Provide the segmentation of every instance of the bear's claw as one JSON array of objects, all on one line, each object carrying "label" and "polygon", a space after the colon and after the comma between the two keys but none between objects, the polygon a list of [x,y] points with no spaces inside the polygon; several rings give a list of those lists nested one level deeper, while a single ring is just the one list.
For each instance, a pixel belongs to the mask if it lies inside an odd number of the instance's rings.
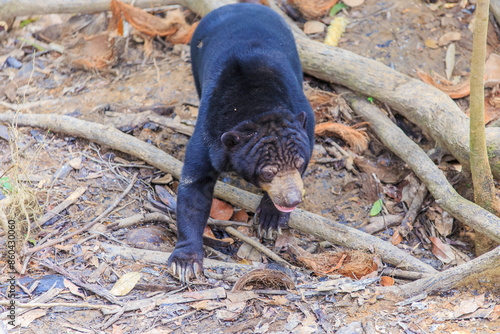
[{"label": "bear's claw", "polygon": [[259,225],[258,230],[259,235],[263,238],[272,239],[275,231],[279,234],[281,234],[281,227],[287,227],[290,216],[290,213],[280,212],[275,206],[272,201],[266,193],[261,201],[260,205],[256,211],[258,218]]},{"label": "bear's claw", "polygon": [[171,256],[170,256],[168,264],[169,270],[173,276],[180,280],[183,285],[188,284],[190,279],[194,278],[199,279],[203,274],[202,270],[203,266],[203,254],[192,252],[186,252],[181,249],[175,249]]}]

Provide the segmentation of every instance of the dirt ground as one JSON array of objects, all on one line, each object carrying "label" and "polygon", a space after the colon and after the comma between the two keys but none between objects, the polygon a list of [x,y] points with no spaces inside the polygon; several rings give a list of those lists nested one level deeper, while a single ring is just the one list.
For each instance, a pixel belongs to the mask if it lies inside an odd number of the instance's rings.
[{"label": "dirt ground", "polygon": [[[35,253],[30,258],[16,288],[16,302],[26,303],[46,294],[50,288],[60,289],[54,296],[36,302],[57,304],[36,308],[17,308],[17,318],[23,325],[9,331],[15,333],[397,333],[500,333],[500,303],[498,275],[464,282],[461,288],[421,297],[399,305],[404,298],[377,293],[380,282],[366,277],[359,289],[332,291],[320,294],[317,289],[324,282],[338,280],[338,275],[313,274],[309,271],[290,273],[297,289],[282,293],[271,288],[243,301],[220,299],[202,304],[172,302],[168,297],[191,291],[201,292],[220,287],[230,291],[235,281],[209,277],[186,288],[167,273],[166,265],[126,259],[101,248],[103,243],[171,252],[175,244],[175,235],[166,228],[146,229],[144,234],[131,233],[149,227],[163,225],[155,223],[112,231],[105,227],[124,218],[151,211],[150,195],[155,196],[154,185],[161,184],[176,194],[178,180],[152,181],[166,175],[136,158],[80,138],[31,127],[19,127],[15,145],[21,152],[11,157],[12,148],[7,141],[4,128],[0,129],[0,177],[19,177],[24,188],[34,192],[42,214],[54,208],[80,187],[86,188],[74,203],[42,225],[33,225],[26,243],[31,248],[45,240],[73,232],[105,211],[127,187],[134,173],[138,173],[138,180],[130,192],[106,218],[89,231]],[[2,66],[0,72],[0,113],[10,113],[13,105],[24,103],[21,113],[57,114],[113,126],[159,148],[182,161],[189,136],[174,127],[165,127],[143,116],[149,111],[175,123],[191,127],[196,121],[198,100],[190,68],[189,47],[181,44],[174,45],[156,38],[151,42],[150,56],[145,58],[144,36],[133,34],[125,39],[115,64],[107,70],[86,70],[79,68],[68,54],[54,51],[36,51],[22,38],[37,37],[55,24],[65,24],[71,15],[47,15],[21,28],[19,17],[12,31],[0,33],[0,67],[12,56],[20,66]],[[459,81],[469,75],[473,33],[469,29],[474,5],[434,6],[422,1],[366,0],[362,6],[345,9],[351,21],[338,46],[374,59],[415,78],[417,69],[446,76],[445,59],[447,45],[430,47],[428,40],[438,40],[449,31],[460,31],[461,37],[456,42],[456,60],[452,80]],[[380,193],[384,200],[384,214],[398,215],[405,211],[400,195],[414,178],[399,159],[383,147],[374,135],[367,130],[370,141],[369,149],[354,159],[354,167],[348,170],[349,161],[331,153],[336,144],[349,151],[343,139],[323,136],[317,138],[313,159],[304,177],[306,196],[300,208],[355,228],[365,228],[370,225],[370,212]],[[473,231],[459,222],[445,218],[432,197],[427,195],[417,220],[420,226],[397,246],[438,270],[444,270],[460,262],[437,258],[427,237],[436,232],[436,226],[446,220],[450,229],[441,239],[465,259],[473,258]],[[130,271],[142,274],[137,287],[119,300],[129,304],[137,300],[162,297],[164,301],[121,313],[104,315],[100,309],[76,305],[84,302],[97,305],[110,303],[87,289],[76,289],[42,262],[49,259],[84,282],[110,290],[119,278]],[[308,97],[322,91],[331,92],[332,99],[316,108],[318,123],[330,120],[349,125],[362,122],[332,90],[328,84],[306,75]],[[290,237],[307,252],[343,251],[340,247],[322,242],[314,237],[293,230]],[[434,144],[419,132],[418,127],[397,116],[398,125],[427,151]],[[0,302],[7,299],[8,275],[6,255],[0,254]],[[79,32],[99,26],[102,15],[81,15]],[[216,259],[220,251],[243,263],[252,264],[236,256],[241,241],[207,256]],[[223,181],[250,191],[257,191],[230,172],[221,176]],[[452,179],[457,162],[449,158],[442,160],[442,167]],[[398,225],[374,234],[390,242]],[[282,247],[280,255],[300,266],[291,249]],[[0,318],[7,327],[6,304],[0,304]],[[222,228],[213,228],[217,238],[231,237]],[[456,102],[466,111],[468,107],[468,97]],[[310,37],[322,41],[325,33],[316,33]],[[405,284],[407,280],[395,277],[395,285]],[[380,183],[369,176],[371,172],[379,175]],[[6,248],[6,240],[1,237],[0,249]],[[272,249],[274,241],[266,241],[265,245]]]}]

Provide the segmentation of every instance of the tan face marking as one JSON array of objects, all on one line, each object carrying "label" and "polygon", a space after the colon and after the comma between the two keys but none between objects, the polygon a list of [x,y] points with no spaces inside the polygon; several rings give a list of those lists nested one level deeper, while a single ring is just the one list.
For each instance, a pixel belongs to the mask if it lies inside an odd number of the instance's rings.
[{"label": "tan face marking", "polygon": [[260,185],[263,190],[266,191],[275,205],[288,208],[296,207],[302,200],[304,191],[303,182],[300,173],[296,168],[292,170],[278,171],[271,182],[262,182]]}]

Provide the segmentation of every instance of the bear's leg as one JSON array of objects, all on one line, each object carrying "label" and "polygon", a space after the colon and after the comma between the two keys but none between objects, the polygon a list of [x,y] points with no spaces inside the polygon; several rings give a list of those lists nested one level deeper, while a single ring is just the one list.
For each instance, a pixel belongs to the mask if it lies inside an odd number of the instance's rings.
[{"label": "bear's leg", "polygon": [[187,149],[185,161],[178,190],[177,217],[177,241],[175,249],[169,259],[168,265],[174,276],[178,277],[184,285],[192,277],[198,276],[202,273],[204,252],[203,249],[203,234],[210,212],[214,188],[218,174],[211,165],[207,150],[204,146],[190,142]]},{"label": "bear's leg", "polygon": [[278,231],[279,233],[281,227],[287,226],[290,217],[290,213],[282,212],[276,208],[268,194],[264,192],[264,195],[259,206],[257,210],[257,214],[259,215],[259,233],[261,237],[266,238],[272,238],[273,231]]}]

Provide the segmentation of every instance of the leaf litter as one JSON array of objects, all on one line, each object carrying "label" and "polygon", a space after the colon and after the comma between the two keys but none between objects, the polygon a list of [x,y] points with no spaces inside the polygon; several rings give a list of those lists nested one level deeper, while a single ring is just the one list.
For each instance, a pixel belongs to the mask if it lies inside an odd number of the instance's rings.
[{"label": "leaf litter", "polygon": [[[474,319],[498,320],[499,308],[497,295],[487,293],[477,300],[473,286],[461,291],[455,290],[396,307],[393,299],[376,294],[374,287],[392,279],[396,285],[402,283],[399,278],[367,277],[359,281],[339,277],[335,274],[353,259],[345,250],[325,251],[333,246],[313,237],[293,232],[293,237],[307,253],[302,258],[318,276],[301,273],[294,275],[280,271],[294,282],[297,290],[278,290],[266,280],[261,287],[270,290],[249,299],[232,300],[218,289],[215,293],[210,287],[222,286],[227,292],[235,280],[229,274],[228,280],[209,278],[207,282],[189,287],[196,290],[194,295],[185,295],[183,290],[145,303],[161,290],[147,295],[137,289],[130,290],[127,298],[144,299],[141,309],[145,320],[161,309],[161,317],[172,330],[185,329],[215,331],[221,328],[236,330],[235,324],[246,325],[246,330],[265,333],[283,328],[306,332],[313,332],[330,326],[336,330],[375,327],[386,332],[397,323],[408,332],[424,332],[420,329],[450,332],[464,327],[487,332],[486,326]],[[129,24],[134,28],[131,37],[122,37],[118,28],[111,32],[104,30],[85,36],[76,29],[73,38],[62,55],[71,61],[63,64],[57,61],[61,53],[52,49],[40,56],[34,71],[42,65],[49,68],[33,79],[37,89],[30,92],[28,82],[19,81],[23,89],[2,89],[3,97],[12,102],[19,98],[18,92],[24,91],[28,103],[45,97],[70,98],[56,111],[106,123],[111,116],[110,110],[128,113],[158,95],[164,104],[175,109],[176,116],[188,127],[193,118],[182,109],[197,104],[192,82],[189,78],[189,64],[172,55],[158,56],[166,51],[161,43],[150,40],[151,54],[146,69],[133,59],[142,59],[148,32],[168,31],[175,24],[160,23],[144,14],[119,6],[122,24]],[[77,186],[84,184],[88,189],[77,202],[59,212],[48,225],[32,236],[37,244],[45,237],[75,229],[74,222],[81,222],[96,215],[112,201],[130,178],[131,172],[137,169],[144,181],[162,174],[147,169],[133,157],[116,153],[75,138],[51,133],[43,144],[27,147],[29,154],[40,152],[37,158],[38,168],[26,172],[28,179],[33,180],[53,177],[62,166],[74,158],[80,159],[66,175],[49,182],[36,180],[25,184],[41,198],[51,192],[51,209],[63,202]],[[341,166],[332,163],[324,165],[313,164],[305,182],[309,190],[303,208],[355,225],[367,221],[373,201],[363,197],[357,176],[347,176]],[[95,280],[109,289],[127,272],[142,271],[140,282],[177,283],[164,272],[164,265],[138,263],[105,254],[98,247],[102,234],[80,236],[68,241],[68,251],[55,247],[63,265],[89,279],[104,263]],[[422,211],[422,224],[402,243],[411,248],[421,242],[425,246],[417,249],[438,268],[443,265],[442,259],[456,261],[456,247],[447,243],[458,239],[457,227],[444,217],[431,219]],[[147,121],[140,125],[136,124],[128,131],[142,138],[151,138],[173,155],[181,158],[188,138],[172,129],[151,130]],[[327,122],[338,122],[349,128],[356,124],[336,104],[334,93],[322,86],[323,98],[309,98]],[[103,225],[145,209],[139,204],[151,189],[143,184],[132,192],[132,197],[116,210]],[[375,254],[363,254],[350,272],[353,277],[362,278],[364,272],[377,274],[380,268]],[[14,75],[31,62],[31,46],[9,51],[22,66],[4,68],[2,74]],[[22,325],[48,327],[44,317],[51,308],[27,312]],[[343,149],[349,151],[356,147],[340,136],[326,136],[317,140],[319,146],[328,146],[333,140]],[[43,276],[47,270],[37,264],[38,259],[51,256],[51,252],[41,251],[27,268],[29,276]],[[385,198],[390,215],[405,212],[396,194]],[[339,41],[340,46],[348,47],[355,30],[364,24],[355,20]],[[92,265],[87,267],[85,257],[70,252],[73,245],[81,242],[88,248],[84,251],[93,256]],[[75,304],[82,303],[83,298],[73,291],[70,297],[57,294],[45,300],[69,301]],[[366,47],[362,34],[359,43],[351,46],[367,52],[384,51],[385,47]],[[369,0],[357,8],[346,9],[355,19],[361,9],[377,9]],[[20,133],[27,139],[39,138],[40,133],[31,128],[20,128]],[[128,243],[124,231],[106,232],[107,237]],[[456,57],[463,57],[463,43],[469,36],[463,31],[456,45],[458,51]],[[373,147],[361,149],[357,154],[380,156],[381,148]],[[121,38],[128,38],[132,46],[128,54],[121,54]],[[126,332],[130,327],[122,320],[111,327],[117,332]],[[435,65],[442,77],[446,75],[444,55]],[[176,180],[166,179],[165,186],[175,194]],[[237,207],[235,213],[244,212],[248,218],[233,216],[233,220],[247,221],[253,217]],[[213,237],[220,239],[227,237],[222,229],[214,228]],[[386,228],[378,236],[389,240],[393,228]],[[100,311],[88,309],[85,314],[100,319]],[[92,294],[86,298],[98,306],[100,297]],[[402,182],[397,178],[382,187],[399,186]],[[267,259],[261,256],[256,266],[268,266]],[[118,81],[109,70],[123,70]],[[494,107],[496,94],[493,89],[488,101]],[[170,13],[184,13],[172,7],[162,19],[167,19]],[[183,29],[189,32],[195,22],[190,19]],[[378,174],[381,165],[378,161],[370,172]],[[403,17],[406,21],[413,14],[409,6]],[[70,315],[73,321],[82,321],[82,317],[75,313]],[[314,79],[305,77],[315,88],[321,86]],[[40,112],[49,112],[51,107],[47,104],[40,107]],[[21,163],[29,165],[28,156],[20,155]],[[452,71],[460,74],[460,58]],[[0,141],[2,153],[7,152],[6,141]],[[77,65],[90,72],[78,71],[71,73]],[[178,15],[170,15],[174,22],[182,22]],[[320,308],[304,301],[320,301]],[[393,16],[403,12],[397,7],[391,12]],[[437,249],[436,257],[424,248]],[[242,248],[238,241],[230,253]],[[34,27],[41,22],[36,21],[23,28]],[[165,43],[172,43],[177,40],[170,36]],[[319,152],[326,158],[330,154],[327,150]],[[333,289],[327,290],[318,289],[322,284]],[[100,111],[94,110],[97,105],[106,106]],[[231,206],[228,210],[231,218],[235,209]],[[289,250],[290,260],[298,256]],[[463,252],[470,253],[467,247],[459,246]],[[435,231],[428,224],[432,219],[435,225]],[[81,56],[87,46],[92,51]],[[163,94],[156,94],[158,87],[162,87]],[[69,42],[67,36],[58,41]],[[246,287],[252,289],[256,284],[252,283]],[[494,75],[490,82],[496,86]],[[496,323],[485,323],[493,328]],[[374,313],[379,317],[375,324]]]}]

